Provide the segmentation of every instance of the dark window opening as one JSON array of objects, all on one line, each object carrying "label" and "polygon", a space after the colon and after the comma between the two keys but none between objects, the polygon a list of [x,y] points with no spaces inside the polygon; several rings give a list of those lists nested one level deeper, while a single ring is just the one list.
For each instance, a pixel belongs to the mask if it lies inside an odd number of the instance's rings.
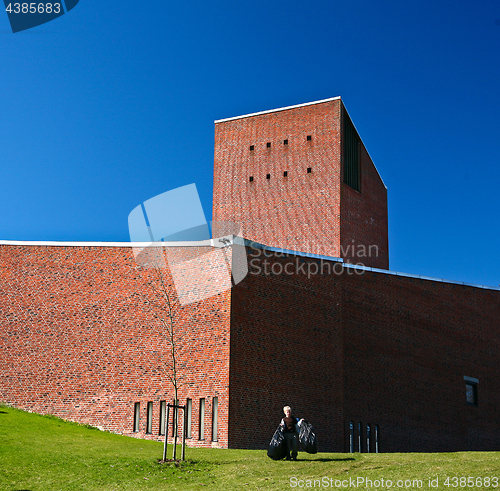
[{"label": "dark window opening", "polygon": [[369,424],[367,424],[366,431],[366,447],[367,453],[370,453],[370,447],[371,425]]},{"label": "dark window opening", "polygon": [[312,136],[311,135],[307,135],[307,141],[311,141],[312,140]]},{"label": "dark window opening", "polygon": [[284,145],[288,145],[288,139],[285,139],[283,143]]},{"label": "dark window opening", "polygon": [[358,424],[358,450],[361,454],[362,450],[362,424],[360,421]]},{"label": "dark window opening", "polygon": [[354,453],[354,423],[351,421],[349,424],[349,451],[350,453]]},{"label": "dark window opening", "polygon": [[186,438],[191,438],[192,434],[192,399],[187,398],[186,403]]},{"label": "dark window opening", "polygon": [[466,384],[466,398],[467,404],[476,406],[478,405],[477,394],[477,384],[473,382],[468,381]]},{"label": "dark window opening", "polygon": [[343,182],[359,192],[360,190],[360,150],[361,140],[353,124],[346,111],[344,109],[343,114],[343,167]]},{"label": "dark window opening", "polygon": [[271,176],[269,175],[271,174],[267,174],[266,176],[266,180],[267,178],[269,180]]},{"label": "dark window opening", "polygon": [[267,148],[271,148],[271,142],[267,142]]},{"label": "dark window opening", "polygon": [[249,178],[249,182],[253,182],[254,178],[255,177],[251,176]]},{"label": "dark window opening", "polygon": [[310,167],[307,168],[307,173],[312,173],[312,168]]},{"label": "dark window opening", "polygon": [[253,151],[254,149],[254,145],[250,145],[250,151]]},{"label": "dark window opening", "polygon": [[287,177],[288,173],[287,171],[284,171],[283,176],[286,177]]},{"label": "dark window opening", "polygon": [[379,446],[380,432],[379,425],[375,425],[375,452],[378,453],[379,453]]}]

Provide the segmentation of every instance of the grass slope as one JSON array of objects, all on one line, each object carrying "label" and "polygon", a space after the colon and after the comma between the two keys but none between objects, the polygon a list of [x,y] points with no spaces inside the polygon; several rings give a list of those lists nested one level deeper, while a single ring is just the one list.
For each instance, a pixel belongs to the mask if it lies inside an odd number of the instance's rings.
[{"label": "grass slope", "polygon": [[[111,434],[49,416],[42,416],[0,406],[0,491],[27,490],[31,491],[86,490],[230,490],[235,489],[266,490],[316,488],[321,489],[390,489],[376,484],[376,480],[393,480],[392,489],[495,489],[493,480],[488,487],[476,480],[472,486],[451,480],[446,487],[446,477],[500,477],[500,456],[498,452],[471,452],[428,454],[300,454],[298,462],[272,461],[264,451],[242,450],[196,449],[186,448],[187,461],[178,467],[173,464],[160,464],[156,461],[162,456],[163,444]],[[429,478],[439,478],[439,487],[429,487]],[[422,486],[417,482],[409,482],[415,479],[422,480]],[[357,478],[364,478],[365,483],[358,483]],[[397,480],[402,480],[402,486],[397,486]],[[366,479],[374,481],[372,487]]]}]

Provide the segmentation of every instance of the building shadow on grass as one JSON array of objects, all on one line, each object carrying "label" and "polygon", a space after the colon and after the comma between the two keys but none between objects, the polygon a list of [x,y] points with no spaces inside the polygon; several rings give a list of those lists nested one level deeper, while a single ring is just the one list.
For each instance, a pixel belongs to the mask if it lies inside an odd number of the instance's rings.
[{"label": "building shadow on grass", "polygon": [[302,459],[298,458],[297,461],[305,461],[324,462],[334,462],[351,461],[355,461],[355,458],[320,458]]}]

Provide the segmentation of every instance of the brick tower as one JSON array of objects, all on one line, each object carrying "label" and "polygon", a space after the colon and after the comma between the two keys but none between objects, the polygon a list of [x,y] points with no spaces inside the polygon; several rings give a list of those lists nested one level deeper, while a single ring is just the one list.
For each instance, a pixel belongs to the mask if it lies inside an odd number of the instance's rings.
[{"label": "brick tower", "polygon": [[271,246],[292,250],[342,258],[347,261],[388,270],[388,239],[387,190],[363,144],[340,98],[340,97],[215,121],[214,190],[213,220],[241,223],[243,237]]}]

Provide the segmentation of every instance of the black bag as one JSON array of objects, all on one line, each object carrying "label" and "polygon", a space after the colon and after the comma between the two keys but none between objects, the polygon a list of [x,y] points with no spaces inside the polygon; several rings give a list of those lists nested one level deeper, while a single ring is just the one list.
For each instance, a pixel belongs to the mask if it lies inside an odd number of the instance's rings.
[{"label": "black bag", "polygon": [[317,453],[317,442],[316,435],[313,428],[311,424],[304,420],[301,424],[299,428],[299,440],[303,450],[308,453],[314,454]]},{"label": "black bag", "polygon": [[280,460],[285,457],[287,452],[285,440],[283,427],[280,425],[274,434],[270,442],[268,450],[267,455],[274,460]]}]

